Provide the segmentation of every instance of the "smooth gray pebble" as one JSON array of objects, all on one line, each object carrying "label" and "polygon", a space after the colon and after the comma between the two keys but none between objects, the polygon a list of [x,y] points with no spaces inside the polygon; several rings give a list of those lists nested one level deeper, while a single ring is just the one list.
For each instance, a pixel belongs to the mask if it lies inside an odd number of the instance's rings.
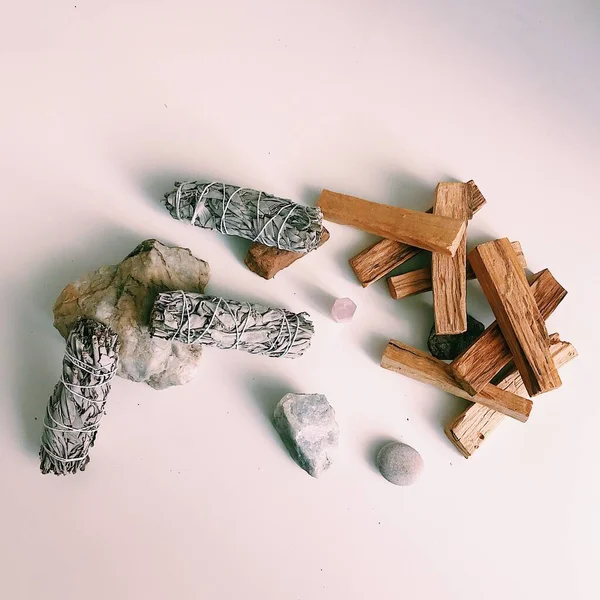
[{"label": "smooth gray pebble", "polygon": [[382,447],[378,453],[377,458],[377,465],[383,477],[395,485],[406,486],[410,486],[417,480],[424,468],[424,462],[421,456],[415,449],[408,445],[400,442],[389,442]]}]

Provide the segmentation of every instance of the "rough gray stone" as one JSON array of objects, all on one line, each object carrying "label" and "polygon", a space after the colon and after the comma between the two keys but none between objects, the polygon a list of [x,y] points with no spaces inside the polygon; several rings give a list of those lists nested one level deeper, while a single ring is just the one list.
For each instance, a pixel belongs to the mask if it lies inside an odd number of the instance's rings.
[{"label": "rough gray stone", "polygon": [[295,394],[289,393],[283,397],[275,408],[273,422],[275,427],[295,461],[313,477],[319,477],[331,464],[333,451],[338,444],[339,434],[339,428],[335,418],[335,412],[323,394]]},{"label": "rough gray stone", "polygon": [[442,334],[444,335],[437,335],[435,331],[435,325],[433,326],[428,339],[428,347],[431,355],[441,360],[453,360],[457,357],[473,343],[485,329],[484,324],[467,314],[467,331],[462,333],[453,335]]},{"label": "rough gray stone", "polygon": [[382,447],[377,456],[377,464],[380,471],[384,478],[396,485],[405,486],[410,486],[415,482],[421,473],[424,467],[423,459],[417,451],[409,445],[399,442],[390,442]]},{"label": "rough gray stone", "polygon": [[54,306],[54,325],[65,339],[79,316],[91,318],[110,326],[119,336],[121,345],[117,375],[138,382],[145,382],[156,390],[186,383],[192,379],[196,373],[202,351],[199,345],[189,346],[179,342],[149,337],[149,316],[156,296],[160,291],[179,290],[202,293],[209,279],[209,266],[205,261],[195,258],[188,249],[167,246],[156,240],[145,240],[118,265],[106,266],[87,274],[66,286],[59,296]]}]

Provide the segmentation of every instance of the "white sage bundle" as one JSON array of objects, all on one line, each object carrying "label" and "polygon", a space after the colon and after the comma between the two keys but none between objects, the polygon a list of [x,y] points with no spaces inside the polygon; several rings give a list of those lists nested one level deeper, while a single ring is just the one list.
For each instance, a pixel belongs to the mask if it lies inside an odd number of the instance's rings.
[{"label": "white sage bundle", "polygon": [[225,349],[239,349],[254,354],[261,354],[273,357],[295,358],[301,356],[310,345],[314,327],[307,313],[295,313],[279,308],[270,308],[255,304],[230,300],[208,295],[178,291],[162,292],[157,296],[151,316],[151,335],[170,340],[175,340],[190,344],[202,344]]},{"label": "white sage bundle", "polygon": [[175,183],[175,189],[165,195],[165,205],[175,219],[190,221],[192,225],[210,229],[215,229],[224,234],[237,236],[280,249],[296,252],[308,252],[317,248],[320,242],[323,229],[321,208],[300,205],[290,200],[279,198],[261,191],[215,182],[210,183],[194,182]]},{"label": "white sage bundle", "polygon": [[83,471],[90,459],[88,454],[94,443],[103,414],[107,395],[110,390],[110,383],[117,369],[118,359],[118,336],[109,327],[90,319],[79,319],[71,331],[66,343],[66,348],[63,360],[62,376],[49,400],[43,424],[40,454],[42,474],[53,473],[58,475]]}]

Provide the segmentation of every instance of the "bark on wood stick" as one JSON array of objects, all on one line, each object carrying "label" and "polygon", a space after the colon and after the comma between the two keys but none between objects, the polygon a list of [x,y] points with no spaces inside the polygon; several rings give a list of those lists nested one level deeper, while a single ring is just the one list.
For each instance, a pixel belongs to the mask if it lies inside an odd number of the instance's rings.
[{"label": "bark on wood stick", "polygon": [[[466,229],[457,247],[456,254],[452,257],[433,251],[432,260],[433,302],[435,327],[437,335],[446,334],[458,334],[467,330],[466,293]],[[468,184],[455,182],[442,182],[436,187],[433,214],[462,220],[466,223],[471,217],[470,200],[472,189]]]},{"label": "bark on wood stick", "polygon": [[352,226],[368,232],[425,249],[453,256],[456,252],[467,226],[462,220],[376,203],[323,189],[317,205],[322,211],[324,219],[340,224]]},{"label": "bark on wood stick", "polygon": [[[479,404],[472,404],[445,428],[446,435],[466,459],[473,455],[505,417],[498,412]],[[551,342],[550,351],[557,367],[560,368],[577,356],[577,352],[572,344],[560,340],[557,333],[550,336]],[[515,368],[496,385],[500,388],[518,395],[524,395],[526,390],[521,377]]]},{"label": "bark on wood stick", "polygon": [[[384,276],[395,268],[406,262],[421,252],[422,249],[390,239],[382,239],[348,260],[362,286],[367,287]],[[476,184],[472,180],[467,183],[472,187],[471,203],[471,210],[473,214],[483,207],[486,201]],[[433,207],[426,212],[433,213]]]},{"label": "bark on wood stick", "polygon": [[[450,368],[454,377],[467,392],[474,395],[496,376],[512,359],[512,355],[498,324],[495,320],[477,339],[474,343],[450,364]],[[566,290],[558,283],[549,270],[545,269],[534,276],[531,286],[531,290],[536,303],[543,318],[547,319],[554,311],[567,294]]]},{"label": "bark on wood stick", "polygon": [[526,399],[501,389],[491,384],[486,385],[476,396],[472,397],[453,379],[447,364],[417,349],[392,339],[388,344],[384,352],[381,363],[382,367],[405,375],[413,379],[436,386],[440,389],[453,395],[479,403],[523,422],[527,420],[532,408],[532,400]]},{"label": "bark on wood stick", "polygon": [[[401,299],[413,295],[432,290],[432,272],[430,267],[426,267],[388,278],[387,281],[391,297],[395,299]],[[511,243],[519,259],[521,266],[525,269],[527,265],[520,243],[516,241]],[[475,279],[475,274],[467,263],[466,274],[467,279]]]},{"label": "bark on wood stick", "polygon": [[544,319],[538,307],[522,269],[508,239],[504,238],[479,245],[469,255],[469,261],[486,296],[507,344],[511,351],[515,364],[521,375],[528,393],[532,396],[560,387],[561,381],[549,351],[549,339]]},{"label": "bark on wood stick", "polygon": [[[306,255],[306,253],[294,252],[287,250],[282,250],[272,246],[268,246],[257,242],[254,242],[249,249],[245,259],[245,263],[250,270],[267,280],[272,278],[280,271],[289,266],[299,259]],[[319,246],[320,247],[329,239],[330,235],[327,229],[323,228]]]}]

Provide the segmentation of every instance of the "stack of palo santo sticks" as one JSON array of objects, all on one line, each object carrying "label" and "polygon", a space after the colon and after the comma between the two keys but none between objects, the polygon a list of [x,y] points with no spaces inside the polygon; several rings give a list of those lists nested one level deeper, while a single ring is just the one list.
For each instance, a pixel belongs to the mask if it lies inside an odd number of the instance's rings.
[{"label": "stack of palo santo sticks", "polygon": [[448,437],[465,457],[470,457],[506,416],[525,422],[529,417],[533,404],[530,398],[557,388],[562,384],[557,370],[577,355],[575,348],[556,334],[549,335],[544,322],[568,293],[546,269],[527,279],[521,245],[504,238],[481,244],[466,255],[467,223],[487,202],[473,181],[441,183],[436,187],[433,207],[427,213],[384,205],[325,190],[321,194],[318,204],[326,220],[354,227],[384,237],[349,260],[360,283],[367,287],[425,249],[432,253],[431,267],[420,269],[387,279],[391,297],[399,299],[429,290],[433,292],[435,332],[440,335],[459,335],[467,330],[466,282],[470,277],[478,280],[496,318],[471,345],[451,362],[447,363],[399,341],[391,340],[384,351],[381,366],[474,402],[445,429]]}]

